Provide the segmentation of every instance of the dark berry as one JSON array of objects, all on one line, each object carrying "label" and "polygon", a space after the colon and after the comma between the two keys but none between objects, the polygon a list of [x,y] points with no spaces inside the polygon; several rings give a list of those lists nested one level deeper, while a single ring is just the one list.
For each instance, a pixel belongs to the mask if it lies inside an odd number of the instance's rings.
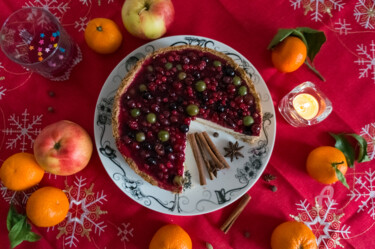
[{"label": "dark berry", "polygon": [[201,60],[206,62],[207,64],[209,62],[209,58],[207,57],[202,57]]},{"label": "dark berry", "polygon": [[143,142],[141,145],[142,148],[146,150],[152,150],[152,145],[148,142]]},{"label": "dark berry", "polygon": [[169,104],[169,108],[172,112],[172,110],[176,110],[177,108],[177,104],[174,102],[173,102]]},{"label": "dark berry", "polygon": [[217,108],[217,111],[220,112],[220,113],[225,111],[225,107],[223,105],[219,105]]},{"label": "dark berry", "polygon": [[168,154],[173,152],[173,149],[171,145],[168,145],[164,147],[165,154],[166,152]]},{"label": "dark berry", "polygon": [[152,97],[151,93],[150,93],[146,91],[144,93],[143,91],[142,97],[147,100],[153,99],[152,98]]},{"label": "dark berry", "polygon": [[223,69],[224,74],[231,77],[235,76],[235,72],[233,68],[229,66],[225,66]]},{"label": "dark berry", "polygon": [[180,126],[180,131],[184,133],[187,133],[189,130],[189,126],[185,124],[184,124]]},{"label": "dark berry", "polygon": [[148,164],[153,165],[157,165],[157,160],[153,157],[148,157],[146,160]]}]

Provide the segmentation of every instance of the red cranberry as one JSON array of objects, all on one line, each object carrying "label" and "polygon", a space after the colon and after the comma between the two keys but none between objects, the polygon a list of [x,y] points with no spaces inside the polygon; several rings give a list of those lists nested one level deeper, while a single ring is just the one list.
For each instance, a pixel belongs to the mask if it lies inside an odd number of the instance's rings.
[{"label": "red cranberry", "polygon": [[132,120],[131,122],[130,120],[128,124],[131,129],[136,130],[138,129],[138,123],[136,121]]},{"label": "red cranberry", "polygon": [[179,122],[178,121],[178,117],[174,115],[170,117],[170,121],[173,123]]}]

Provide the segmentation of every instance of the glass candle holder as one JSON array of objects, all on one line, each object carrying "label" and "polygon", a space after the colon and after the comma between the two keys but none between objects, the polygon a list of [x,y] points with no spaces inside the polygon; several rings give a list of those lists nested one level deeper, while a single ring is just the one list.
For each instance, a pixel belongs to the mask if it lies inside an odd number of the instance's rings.
[{"label": "glass candle holder", "polygon": [[62,27],[56,17],[47,10],[43,8],[33,7],[27,7],[16,11],[7,18],[2,27],[0,33],[0,44],[2,50],[8,58],[29,70],[36,72],[49,79],[56,81],[67,80],[73,67],[79,63],[82,59],[82,54],[77,44],[71,38]]},{"label": "glass candle holder", "polygon": [[305,82],[294,88],[294,89],[281,99],[278,108],[281,114],[285,119],[289,123],[293,126],[297,127],[301,127],[313,125],[318,123],[324,120],[332,111],[332,105],[331,101],[327,98],[325,94],[318,89],[312,82]]}]

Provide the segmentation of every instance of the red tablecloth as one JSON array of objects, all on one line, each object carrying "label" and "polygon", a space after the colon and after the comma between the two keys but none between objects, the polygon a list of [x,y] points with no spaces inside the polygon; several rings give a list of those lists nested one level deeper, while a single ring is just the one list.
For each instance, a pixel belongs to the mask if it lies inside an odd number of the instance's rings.
[{"label": "red tablecloth", "polygon": [[[276,108],[281,98],[295,86],[307,80],[315,82],[333,103],[333,113],[319,125],[303,128],[295,128],[285,122],[280,113],[276,113],[277,127],[275,147],[265,173],[271,173],[278,178],[271,183],[277,186],[277,192],[271,191],[268,183],[261,179],[247,192],[253,198],[227,235],[218,229],[236,203],[216,212],[192,217],[184,217],[160,214],[138,204],[125,195],[108,176],[95,150],[88,167],[75,175],[64,177],[46,174],[38,187],[49,185],[74,189],[69,198],[78,200],[70,212],[82,218],[47,229],[33,227],[33,231],[42,235],[43,239],[34,243],[25,242],[18,248],[147,248],[152,235],[163,224],[176,223],[183,227],[191,236],[194,248],[205,248],[205,242],[211,243],[214,248],[270,248],[270,235],[277,225],[294,217],[301,219],[312,227],[319,243],[319,248],[375,248],[375,241],[372,237],[375,220],[375,176],[373,161],[356,165],[354,169],[348,169],[347,178],[350,190],[338,183],[327,188],[309,177],[305,169],[305,161],[308,154],[313,148],[323,145],[334,145],[334,141],[328,133],[353,132],[360,134],[368,141],[369,158],[374,158],[375,128],[375,21],[373,0],[294,0],[286,1],[193,0],[189,1],[173,1],[176,13],[175,21],[166,35],[199,35],[220,41],[235,49],[251,61],[263,77],[270,91]],[[83,126],[93,138],[93,122],[97,98],[105,80],[114,67],[130,52],[147,42],[131,36],[123,27],[120,13],[123,2],[111,0],[83,0],[77,1],[47,0],[11,1],[0,2],[1,13],[0,24],[13,11],[26,6],[42,6],[56,15],[81,48],[84,60],[73,70],[70,80],[63,82],[51,82],[36,74],[29,73],[0,53],[0,163],[12,154],[22,151],[31,152],[34,139],[42,128],[51,123],[64,119],[71,120]],[[324,31],[328,39],[315,59],[315,65],[328,81],[322,83],[305,65],[294,73],[285,74],[278,72],[271,64],[270,53],[266,48],[278,28],[288,28],[306,26]],[[118,24],[124,37],[123,45],[115,54],[100,56],[87,47],[83,37],[83,31],[88,21],[96,17],[109,17]],[[6,225],[6,217],[11,200],[21,208],[33,190],[16,193],[1,186],[0,199],[0,235],[2,248],[9,248]],[[84,207],[89,207],[89,214],[79,215]],[[48,95],[50,91],[56,94],[52,97]],[[48,107],[53,107],[54,112],[49,112]],[[247,232],[251,234],[249,238],[243,235]],[[323,215],[318,219],[317,212]]]}]

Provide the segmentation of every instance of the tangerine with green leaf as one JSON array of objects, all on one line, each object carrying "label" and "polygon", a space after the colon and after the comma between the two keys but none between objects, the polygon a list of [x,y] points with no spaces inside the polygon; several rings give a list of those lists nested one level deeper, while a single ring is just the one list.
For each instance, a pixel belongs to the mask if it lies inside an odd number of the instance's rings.
[{"label": "tangerine with green leaf", "polygon": [[273,49],[271,53],[272,57],[272,62],[275,68],[282,72],[289,73],[287,72],[292,72],[296,70],[301,66],[302,66],[306,59],[307,53],[307,48],[304,42],[300,38],[292,36],[289,36],[283,40],[277,45]]},{"label": "tangerine with green leaf", "polygon": [[334,147],[330,146],[321,146],[316,148],[310,152],[307,158],[306,164],[306,168],[309,175],[316,180],[324,184],[332,184],[340,180],[347,188],[349,187],[346,182],[345,177],[348,167],[345,155],[342,151]]}]

